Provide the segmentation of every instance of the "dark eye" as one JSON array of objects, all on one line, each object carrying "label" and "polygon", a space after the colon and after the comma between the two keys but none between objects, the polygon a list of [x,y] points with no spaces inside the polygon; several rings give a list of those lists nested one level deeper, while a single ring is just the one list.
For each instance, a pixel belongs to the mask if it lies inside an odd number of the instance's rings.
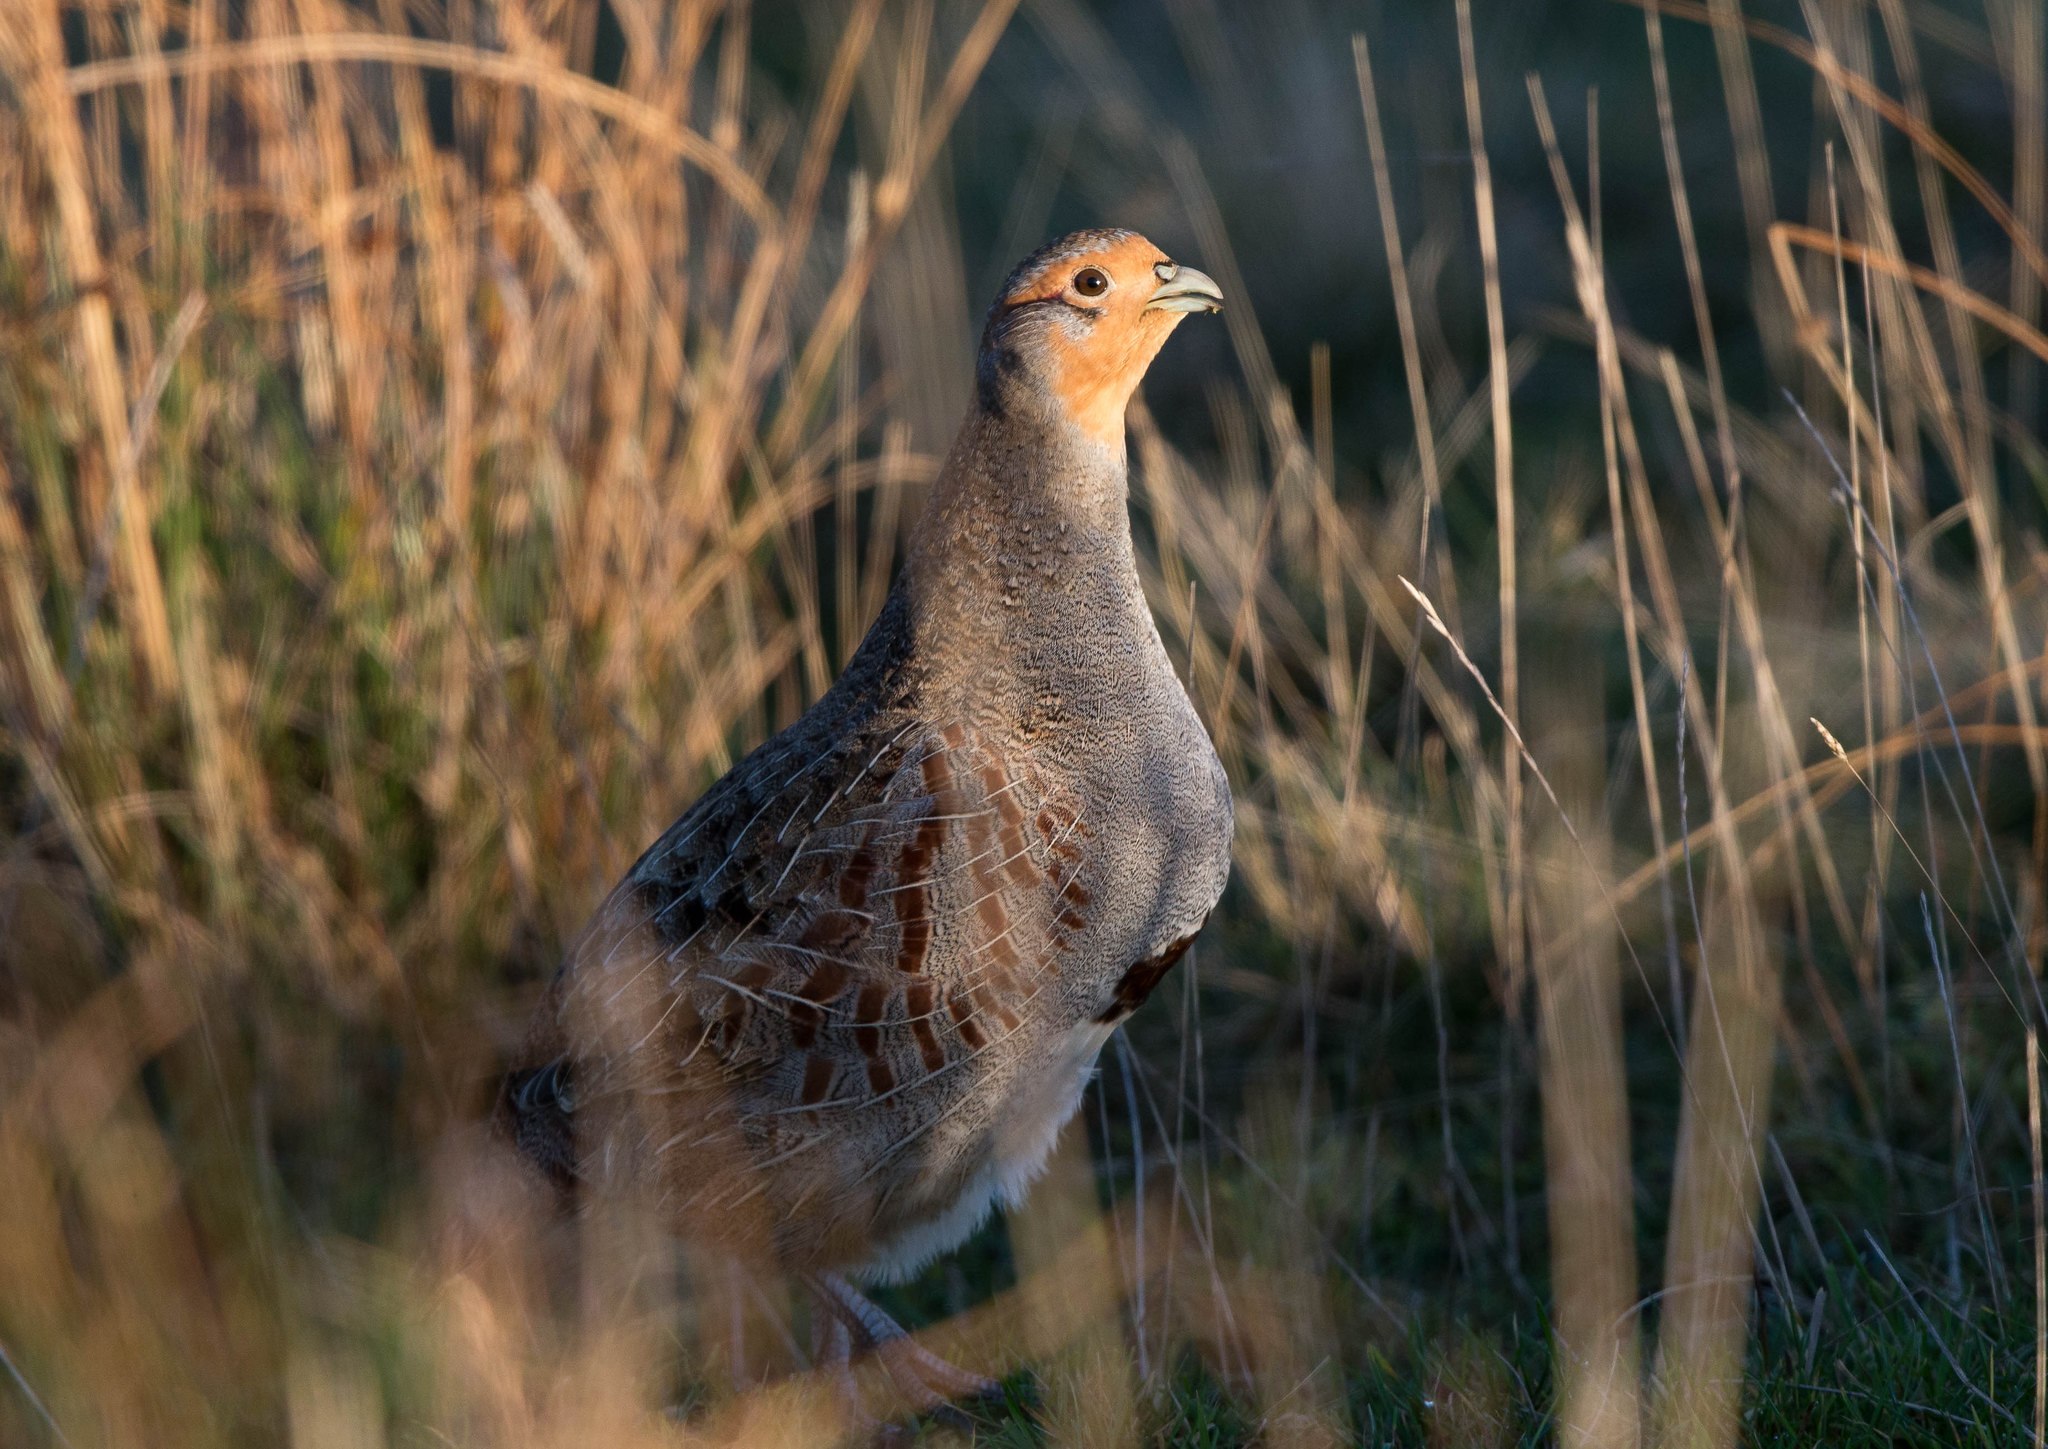
[{"label": "dark eye", "polygon": [[1091,298],[1102,296],[1110,287],[1109,278],[1100,269],[1089,267],[1078,272],[1073,279],[1073,287],[1080,295]]}]

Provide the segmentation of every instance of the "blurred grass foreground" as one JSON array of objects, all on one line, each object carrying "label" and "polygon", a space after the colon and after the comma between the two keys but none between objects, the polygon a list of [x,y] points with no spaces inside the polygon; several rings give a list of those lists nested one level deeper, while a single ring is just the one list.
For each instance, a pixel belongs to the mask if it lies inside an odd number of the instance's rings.
[{"label": "blurred grass foreground", "polygon": [[1178,339],[1131,413],[1133,506],[1147,586],[1240,799],[1235,883],[1201,947],[1119,1043],[1032,1202],[890,1299],[936,1349],[1012,1385],[974,1432],[1001,1443],[2039,1444],[2048,1340],[2038,1059],[2044,863],[2048,113],[2041,6],[1920,0],[1229,7],[1218,0],[704,3],[697,0],[5,0],[0,5],[0,1445],[825,1444],[857,1431],[803,1372],[805,1324],[784,1286],[692,1273],[635,1223],[593,1218],[565,1242],[479,1120],[544,973],[611,880],[716,774],[821,693],[864,629],[965,399],[979,308],[1010,261],[1067,224],[1134,225],[1222,280],[1229,328]]}]

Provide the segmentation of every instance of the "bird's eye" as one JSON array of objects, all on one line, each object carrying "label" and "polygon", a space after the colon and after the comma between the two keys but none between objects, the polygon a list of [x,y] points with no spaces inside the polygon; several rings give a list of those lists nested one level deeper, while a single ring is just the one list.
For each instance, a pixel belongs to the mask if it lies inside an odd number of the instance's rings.
[{"label": "bird's eye", "polygon": [[1109,289],[1110,283],[1106,274],[1098,268],[1088,267],[1078,272],[1073,279],[1073,286],[1076,292],[1085,297],[1099,297]]}]

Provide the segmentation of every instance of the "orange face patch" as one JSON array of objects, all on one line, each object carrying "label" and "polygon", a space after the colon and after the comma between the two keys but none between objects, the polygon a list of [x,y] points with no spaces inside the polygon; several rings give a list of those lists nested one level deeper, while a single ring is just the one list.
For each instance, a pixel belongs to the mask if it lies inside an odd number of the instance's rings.
[{"label": "orange face patch", "polygon": [[[1148,366],[1184,313],[1146,310],[1146,304],[1160,281],[1153,267],[1168,259],[1157,247],[1139,236],[1088,253],[1063,258],[1033,277],[1004,300],[1010,305],[1059,298],[1095,314],[1093,325],[1077,333],[1057,322],[1044,334],[1051,365],[1050,384],[1072,421],[1087,435],[1111,447],[1121,444],[1125,407]],[[1074,287],[1075,277],[1091,267],[1110,278],[1110,289],[1098,296],[1085,296]]]},{"label": "orange face patch", "polygon": [[[1030,277],[1003,299],[1005,307],[1063,296],[1090,306],[1106,306],[1129,284],[1142,284],[1148,290],[1156,281],[1151,270],[1156,263],[1169,260],[1158,248],[1142,237],[1132,236],[1125,240],[1105,245],[1086,253],[1062,257]],[[1084,299],[1069,291],[1076,274],[1091,266],[1105,272],[1117,286],[1110,293],[1098,298]]]}]

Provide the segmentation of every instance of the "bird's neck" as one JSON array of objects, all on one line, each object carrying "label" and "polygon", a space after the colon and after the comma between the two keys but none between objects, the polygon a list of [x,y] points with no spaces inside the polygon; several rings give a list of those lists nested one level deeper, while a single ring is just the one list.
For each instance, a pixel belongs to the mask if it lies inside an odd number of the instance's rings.
[{"label": "bird's neck", "polygon": [[981,533],[991,526],[1039,527],[1041,521],[1128,544],[1126,449],[1121,424],[1111,436],[1084,431],[1061,413],[1028,396],[1012,396],[998,409],[978,400],[963,423],[929,498],[919,528],[936,541],[963,521]]},{"label": "bird's neck", "polygon": [[1128,475],[1121,435],[1114,448],[1055,417],[977,405],[967,418],[912,534],[901,584],[921,638],[967,649],[1010,648],[1054,630],[1121,627],[1136,616],[1149,620],[1136,568],[1128,510]]}]

